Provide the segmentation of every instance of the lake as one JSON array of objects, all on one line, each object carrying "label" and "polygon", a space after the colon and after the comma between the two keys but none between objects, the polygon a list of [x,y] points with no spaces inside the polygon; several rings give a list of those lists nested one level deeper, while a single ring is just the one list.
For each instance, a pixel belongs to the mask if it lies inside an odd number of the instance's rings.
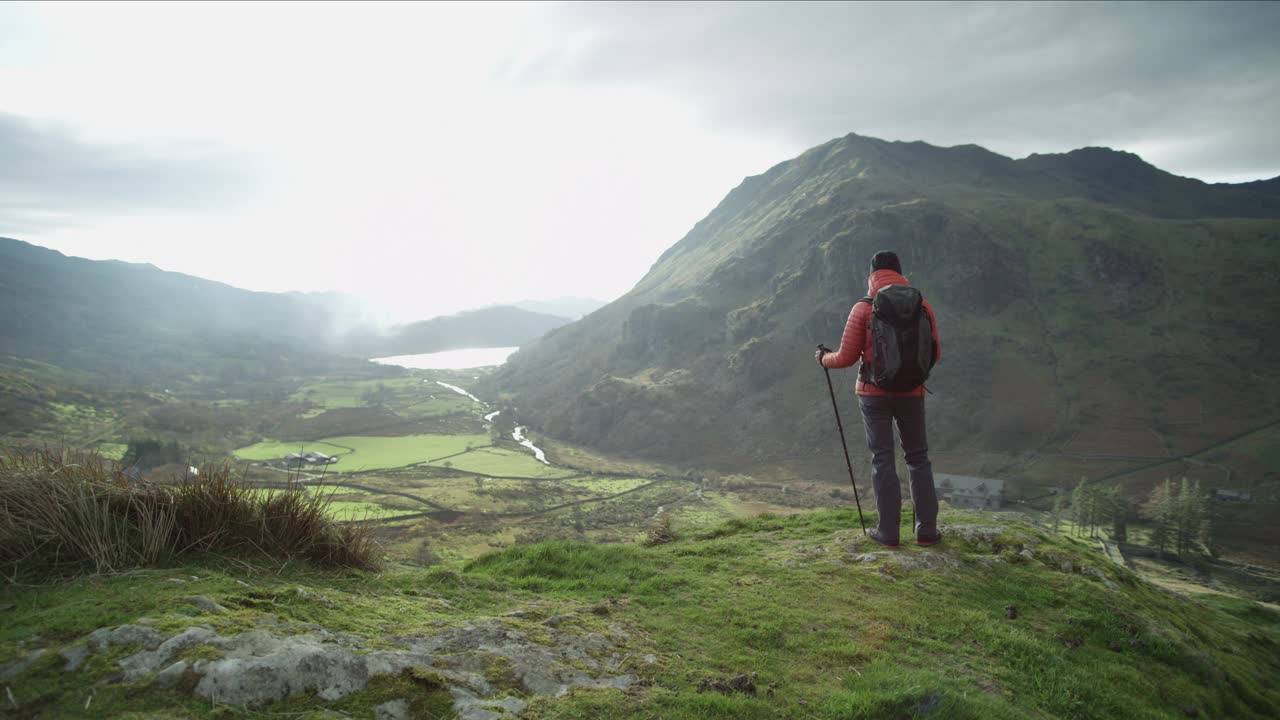
[{"label": "lake", "polygon": [[403,355],[370,359],[373,362],[415,369],[462,369],[502,365],[519,347],[495,347],[493,348],[470,348],[423,354]]}]

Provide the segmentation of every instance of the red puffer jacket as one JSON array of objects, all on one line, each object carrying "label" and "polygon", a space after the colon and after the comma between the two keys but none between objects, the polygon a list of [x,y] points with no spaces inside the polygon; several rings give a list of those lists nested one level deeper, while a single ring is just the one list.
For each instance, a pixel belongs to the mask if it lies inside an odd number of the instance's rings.
[{"label": "red puffer jacket", "polygon": [[[830,369],[850,367],[859,361],[870,362],[872,349],[870,318],[873,310],[870,303],[857,302],[854,306],[849,316],[839,349],[824,355],[822,359],[823,366]],[[881,288],[891,285],[910,285],[905,277],[893,270],[877,270],[869,277],[868,296],[874,297]],[[924,386],[908,392],[889,392],[858,380],[855,392],[861,396],[884,397],[922,397],[925,392]],[[925,299],[924,308],[930,320],[936,352],[935,358],[940,361],[941,349],[936,319],[929,303]]]}]

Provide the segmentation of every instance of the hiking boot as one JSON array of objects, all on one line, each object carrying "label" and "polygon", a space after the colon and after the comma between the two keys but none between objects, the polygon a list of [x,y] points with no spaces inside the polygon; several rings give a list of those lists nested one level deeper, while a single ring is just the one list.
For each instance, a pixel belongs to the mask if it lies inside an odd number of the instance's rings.
[{"label": "hiking boot", "polygon": [[917,533],[917,545],[922,546],[931,546],[940,543],[942,536],[940,530],[935,530],[931,533]]},{"label": "hiking boot", "polygon": [[878,528],[874,528],[868,531],[867,536],[879,544],[887,548],[899,548],[899,543],[897,539],[889,540],[882,536]]}]

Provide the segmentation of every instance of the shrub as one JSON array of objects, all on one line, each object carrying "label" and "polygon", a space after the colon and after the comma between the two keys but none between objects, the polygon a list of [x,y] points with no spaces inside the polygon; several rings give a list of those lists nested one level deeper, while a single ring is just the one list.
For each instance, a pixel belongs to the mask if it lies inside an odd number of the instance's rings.
[{"label": "shrub", "polygon": [[656,546],[673,542],[676,538],[675,534],[672,529],[671,516],[664,513],[651,525],[643,542],[644,546]]},{"label": "shrub", "polygon": [[337,523],[328,517],[329,493],[308,493],[304,487],[291,485],[275,493],[262,493],[236,479],[229,467],[212,468],[170,484],[137,481],[124,474],[119,466],[96,455],[49,450],[0,452],[0,566],[7,577],[85,572],[114,572],[133,567],[164,564],[182,556],[203,553],[264,556],[279,561],[300,556],[317,562],[364,569],[377,568],[381,553],[369,526]]}]

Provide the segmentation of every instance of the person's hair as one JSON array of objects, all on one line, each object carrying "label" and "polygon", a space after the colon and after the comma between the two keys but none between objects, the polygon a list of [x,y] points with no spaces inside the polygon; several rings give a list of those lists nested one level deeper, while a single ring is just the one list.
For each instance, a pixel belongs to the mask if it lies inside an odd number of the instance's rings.
[{"label": "person's hair", "polygon": [[871,260],[871,273],[879,270],[888,269],[900,273],[902,272],[901,264],[897,254],[892,251],[882,250],[875,253]]}]

